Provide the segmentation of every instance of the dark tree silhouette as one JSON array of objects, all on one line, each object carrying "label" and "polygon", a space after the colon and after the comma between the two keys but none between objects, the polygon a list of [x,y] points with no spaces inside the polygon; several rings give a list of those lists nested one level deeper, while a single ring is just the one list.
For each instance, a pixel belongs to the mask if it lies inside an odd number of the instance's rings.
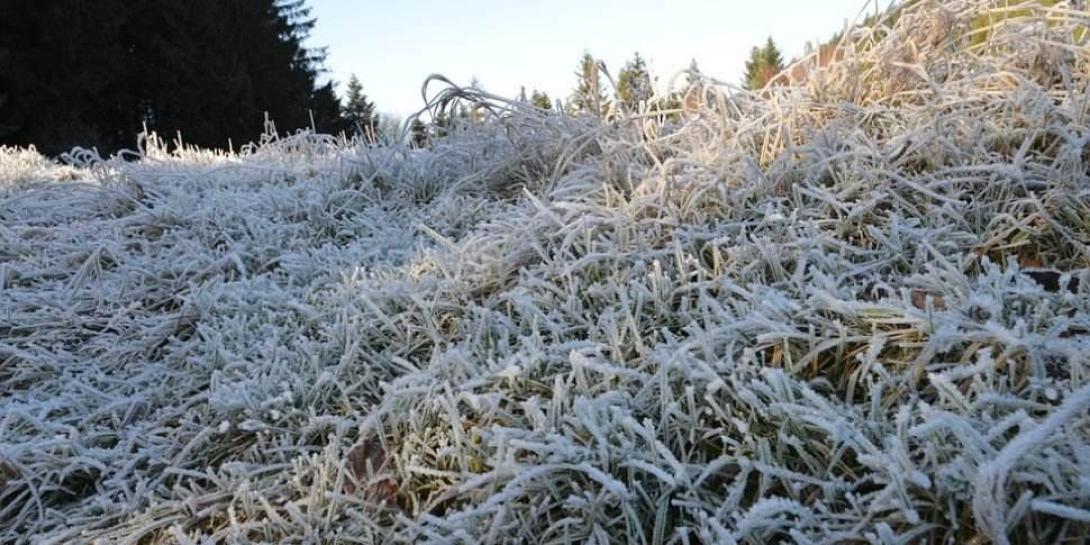
[{"label": "dark tree silhouette", "polygon": [[8,0],[0,20],[0,144],[33,145],[52,155],[75,146],[96,147],[104,153],[135,146],[137,133],[145,126],[170,139],[180,132],[187,143],[224,148],[229,139],[237,144],[253,140],[260,134],[266,112],[282,131],[312,126],[331,131],[339,129],[339,103],[331,85],[315,85],[324,60],[324,50],[307,48],[303,44],[314,23],[303,0],[186,0],[144,0],[136,3],[119,0]]}]

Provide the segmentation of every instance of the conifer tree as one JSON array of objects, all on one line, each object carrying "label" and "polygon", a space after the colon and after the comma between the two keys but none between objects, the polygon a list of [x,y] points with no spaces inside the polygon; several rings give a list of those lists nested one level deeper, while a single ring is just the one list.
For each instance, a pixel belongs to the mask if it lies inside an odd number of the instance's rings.
[{"label": "conifer tree", "polygon": [[691,60],[689,67],[686,69],[686,75],[687,85],[691,87],[702,84],[704,81],[704,76],[698,65],[698,64],[695,58]]},{"label": "conifer tree", "polygon": [[373,102],[369,101],[367,97],[363,92],[362,85],[356,75],[352,74],[346,86],[345,102],[342,113],[351,131],[369,141],[377,139],[377,129],[379,123]]},{"label": "conifer tree", "polygon": [[650,99],[653,93],[650,75],[647,70],[646,63],[637,51],[632,60],[627,63],[618,75],[617,91],[618,99],[622,106],[629,111],[637,111],[641,103]]},{"label": "conifer tree", "polygon": [[530,98],[529,102],[533,105],[541,109],[548,110],[552,110],[552,102],[550,98],[546,93],[536,90],[534,90]]},{"label": "conifer tree", "polygon": [[749,57],[745,63],[745,72],[743,76],[743,84],[746,89],[753,90],[760,87],[759,83],[759,75],[762,65],[762,59],[761,48],[755,46],[751,48]]},{"label": "conifer tree", "polygon": [[428,135],[427,126],[418,118],[414,118],[410,125],[410,145],[414,148],[422,148],[427,145]]},{"label": "conifer tree", "polygon": [[[451,118],[445,111],[441,111],[433,118],[430,129],[430,136],[433,138],[441,138],[447,136],[454,123]],[[455,114],[455,118],[458,119],[465,115],[464,112],[464,107],[461,107],[462,115]]]},{"label": "conifer tree", "polygon": [[6,100],[0,107],[0,144],[35,145],[47,154],[57,154],[74,146],[97,147],[102,154],[133,146],[143,125],[169,138],[180,132],[186,143],[225,148],[229,139],[237,143],[253,141],[261,134],[266,113],[280,128],[288,131],[312,126],[324,131],[338,116],[335,92],[316,83],[325,57],[325,50],[304,45],[315,22],[304,0],[188,0],[182,3],[175,0],[96,0],[93,6],[81,0],[8,0],[0,16],[0,93]]},{"label": "conifer tree", "polygon": [[345,120],[342,116],[342,108],[340,100],[335,91],[333,80],[315,89],[309,102],[310,112],[314,131],[325,134],[339,134],[349,129]]},{"label": "conifer tree", "polygon": [[571,99],[572,108],[576,113],[600,117],[604,115],[607,104],[607,100],[602,89],[602,80],[597,63],[589,53],[584,53],[580,61],[579,68],[576,72],[578,80],[577,87]]},{"label": "conifer tree", "polygon": [[386,114],[380,115],[376,114],[377,123],[376,126],[376,133],[380,141],[385,142],[397,142],[401,135],[401,131],[404,123],[404,119],[392,114]]},{"label": "conifer tree", "polygon": [[768,37],[767,41],[762,50],[763,57],[765,66],[775,69],[777,73],[783,69],[784,67],[782,56],[778,48],[772,38]]},{"label": "conifer tree", "polygon": [[756,91],[762,88],[785,68],[781,53],[770,36],[763,47],[755,47],[751,49],[750,57],[745,66],[744,84],[747,89]]},{"label": "conifer tree", "polygon": [[702,99],[703,86],[705,83],[705,77],[701,71],[695,59],[692,59],[690,64],[686,72],[686,86],[679,99],[677,105],[688,110],[695,110],[700,106]]}]

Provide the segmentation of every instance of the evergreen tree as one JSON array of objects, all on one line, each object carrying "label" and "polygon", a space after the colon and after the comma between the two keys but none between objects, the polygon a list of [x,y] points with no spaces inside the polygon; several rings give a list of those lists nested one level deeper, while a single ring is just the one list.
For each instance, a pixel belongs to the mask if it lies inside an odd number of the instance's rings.
[{"label": "evergreen tree", "polygon": [[315,89],[309,102],[314,131],[326,134],[338,134],[352,129],[342,116],[342,108],[341,103],[334,89],[336,82],[330,81]]},{"label": "evergreen tree", "polygon": [[779,73],[784,69],[784,63],[781,53],[772,38],[770,36],[762,50],[763,62],[766,69],[770,72],[769,79]]},{"label": "evergreen tree", "polygon": [[546,93],[536,90],[534,90],[529,101],[533,105],[544,110],[552,110],[552,102],[550,98]]},{"label": "evergreen tree", "polygon": [[8,0],[0,11],[0,93],[5,101],[0,107],[0,144],[23,145],[36,144],[39,150],[51,153],[66,151],[76,144],[105,150],[123,128],[140,129],[122,121],[128,114],[122,105],[137,105],[125,83],[123,70],[131,55],[123,45],[124,27],[131,23],[132,15],[122,0],[104,0],[91,6],[74,0],[66,1],[38,2],[30,0]]},{"label": "evergreen tree", "polygon": [[10,100],[10,89],[12,84],[5,76],[13,72],[11,65],[11,49],[0,44],[0,140],[12,134],[18,128],[14,125],[5,123],[8,117],[5,106]]},{"label": "evergreen tree", "polygon": [[[482,123],[485,119],[485,109],[473,106],[467,107],[462,101],[458,101],[457,108],[453,109],[453,115],[450,121],[451,126],[469,122]],[[471,78],[469,88],[480,91],[486,90],[478,77],[474,75]]]},{"label": "evergreen tree", "polygon": [[427,126],[418,118],[414,118],[410,125],[410,145],[414,148],[422,148],[427,145],[428,137]]},{"label": "evergreen tree", "polygon": [[762,65],[762,60],[761,49],[755,46],[751,48],[749,57],[745,63],[745,73],[743,77],[743,84],[746,89],[753,90],[762,86],[758,84],[759,80],[759,75]]},{"label": "evergreen tree", "polygon": [[379,138],[384,141],[390,141],[395,140],[400,137],[403,119],[397,117],[389,114],[381,115],[376,114],[376,118],[378,119],[377,132]]},{"label": "evergreen tree", "polygon": [[303,0],[186,0],[145,0],[137,3],[120,0],[51,0],[44,3],[27,0],[8,0],[0,20],[0,94],[7,98],[0,108],[0,144],[33,145],[52,155],[77,145],[97,147],[103,153],[134,145],[143,125],[171,139],[179,131],[187,143],[216,147],[253,140],[261,133],[266,113],[283,129],[311,127],[311,116],[321,131],[333,119],[335,94],[315,84],[326,53],[303,45],[314,23]]},{"label": "evergreen tree", "polygon": [[576,113],[601,117],[605,114],[607,100],[602,90],[602,80],[598,65],[589,53],[584,53],[576,74],[578,81],[577,87],[571,99],[571,105]]},{"label": "evergreen tree", "polygon": [[765,61],[772,65],[782,65],[782,57],[772,37],[768,37],[764,47]]},{"label": "evergreen tree", "polygon": [[452,124],[450,117],[443,111],[441,111],[433,118],[430,129],[430,136],[433,138],[441,138],[447,136]]},{"label": "evergreen tree", "polygon": [[647,70],[645,62],[637,51],[632,60],[626,64],[619,74],[617,82],[618,87],[617,91],[618,99],[623,107],[629,111],[637,111],[641,103],[650,99],[653,93],[650,75]]},{"label": "evergreen tree", "polygon": [[379,122],[374,105],[362,91],[362,86],[357,77],[353,74],[347,83],[343,116],[352,131],[368,140],[377,139],[377,129]]},{"label": "evergreen tree", "polygon": [[750,57],[745,66],[744,84],[747,89],[756,91],[762,88],[785,68],[781,53],[770,36],[763,47],[755,47],[751,50]]},{"label": "evergreen tree", "polygon": [[686,87],[676,101],[677,106],[691,111],[696,109],[700,106],[702,99],[703,87],[705,83],[705,77],[701,71],[695,59],[692,59],[690,64],[686,72]]},{"label": "evergreen tree", "polygon": [[704,81],[704,76],[698,65],[698,64],[694,57],[691,61],[689,66],[686,71],[686,75],[687,87],[694,87],[703,85]]}]

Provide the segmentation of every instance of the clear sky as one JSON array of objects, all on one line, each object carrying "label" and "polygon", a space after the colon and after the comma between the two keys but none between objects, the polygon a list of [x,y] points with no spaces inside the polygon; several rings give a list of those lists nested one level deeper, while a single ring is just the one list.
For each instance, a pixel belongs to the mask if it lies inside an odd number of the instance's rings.
[{"label": "clear sky", "polygon": [[[577,63],[584,50],[605,61],[612,75],[637,51],[648,61],[652,74],[666,82],[695,58],[704,73],[729,82],[739,82],[748,51],[771,35],[787,60],[802,53],[805,43],[826,39],[867,8],[867,0],[479,0],[451,1],[427,0],[309,0],[317,21],[309,45],[328,47],[327,65],[341,86],[354,72],[379,111],[402,116],[423,107],[419,86],[430,73],[440,73],[462,84],[476,76],[485,89],[502,96],[516,97],[521,87],[544,90],[553,98],[566,98],[574,87]],[[884,8],[890,1],[880,0]]]}]

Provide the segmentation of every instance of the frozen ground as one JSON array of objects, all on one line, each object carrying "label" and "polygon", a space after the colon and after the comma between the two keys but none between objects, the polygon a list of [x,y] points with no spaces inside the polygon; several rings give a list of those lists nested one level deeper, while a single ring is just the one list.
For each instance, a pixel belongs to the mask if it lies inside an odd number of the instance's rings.
[{"label": "frozen ground", "polygon": [[560,117],[455,88],[443,96],[511,110],[503,118],[467,128],[425,150],[347,145],[314,134],[278,139],[236,156],[187,149],[168,154],[151,142],[139,162],[77,154],[63,167],[26,150],[0,150],[0,541],[38,543],[458,543],[1081,542],[1090,530],[1090,108],[1089,48],[1079,42],[1090,17],[1068,4],[1032,9],[988,27],[987,40],[971,45],[987,3],[946,2],[909,11],[877,44],[862,30],[846,44],[845,62],[815,73],[807,83],[750,95],[713,83],[693,91],[675,120],[619,116],[606,122]]}]

